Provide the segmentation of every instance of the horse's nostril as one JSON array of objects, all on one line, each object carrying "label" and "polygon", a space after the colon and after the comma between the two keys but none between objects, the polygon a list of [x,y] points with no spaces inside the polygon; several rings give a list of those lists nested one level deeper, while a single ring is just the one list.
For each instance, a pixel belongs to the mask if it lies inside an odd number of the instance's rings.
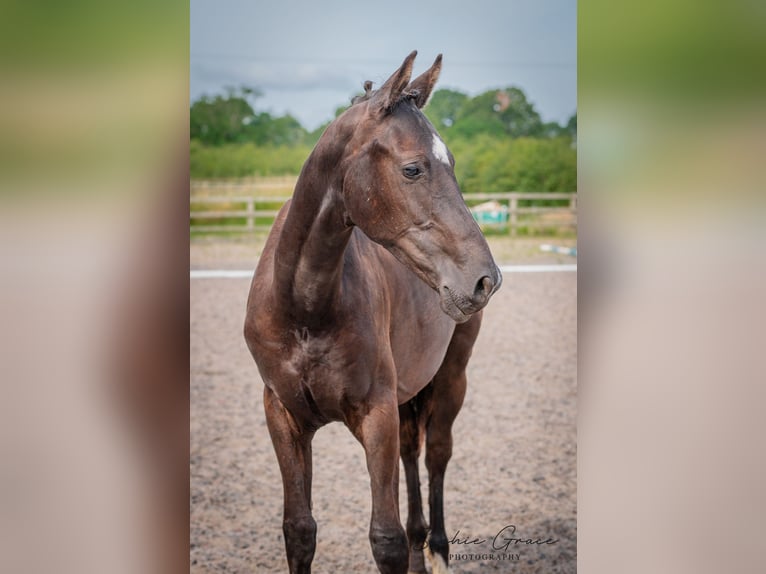
[{"label": "horse's nostril", "polygon": [[489,276],[484,276],[477,282],[474,294],[476,298],[484,298],[488,297],[494,287],[494,283]]}]

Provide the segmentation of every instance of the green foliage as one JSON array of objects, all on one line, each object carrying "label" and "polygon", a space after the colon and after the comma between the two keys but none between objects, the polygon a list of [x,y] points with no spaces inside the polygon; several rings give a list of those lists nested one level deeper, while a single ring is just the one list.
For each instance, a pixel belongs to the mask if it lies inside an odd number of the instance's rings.
[{"label": "green foliage", "polygon": [[457,91],[448,89],[441,89],[433,93],[427,106],[424,111],[426,115],[435,127],[440,131],[450,127],[454,124],[458,114],[461,109],[469,99],[467,95]]},{"label": "green foliage", "polygon": [[262,113],[257,115],[252,123],[248,125],[245,134],[246,141],[251,141],[261,145],[284,146],[294,146],[303,142],[307,135],[306,131],[297,120],[289,114],[281,117],[273,118],[267,113]]},{"label": "green foliage", "polygon": [[198,140],[192,140],[190,144],[190,177],[199,179],[216,178],[247,177],[257,175],[264,176],[291,175],[299,173],[301,168],[311,151],[310,146],[296,144],[289,146],[257,145],[250,142],[241,144],[229,144],[218,146],[209,146]]},{"label": "green foliage", "polygon": [[568,135],[575,141],[577,134],[577,116],[575,112],[570,118],[565,129]]},{"label": "green foliage", "polygon": [[505,136],[515,137],[528,136],[543,136],[543,126],[540,116],[520,88],[510,87],[505,89],[487,91],[473,98],[465,96],[462,100],[452,90],[438,90],[432,98],[441,108],[445,100],[454,106],[449,110],[452,115],[451,121],[439,127],[447,138],[471,138],[484,134],[488,134],[498,138]]},{"label": "green foliage", "polygon": [[505,89],[487,91],[473,98],[453,90],[437,90],[425,111],[451,149],[456,159],[456,177],[464,193],[489,193],[513,191],[576,192],[576,113],[564,127],[554,122],[543,123],[538,112],[520,88],[510,87]]},{"label": "green foliage", "polygon": [[506,138],[501,139],[486,135],[480,135],[472,140],[458,139],[451,144],[453,154],[456,158],[456,177],[464,193],[496,193],[512,191],[545,192],[576,192],[576,151],[568,138],[562,137],[553,139],[531,138],[526,137],[514,139]]},{"label": "green foliage", "polygon": [[217,96],[213,98],[204,97],[192,104],[190,111],[190,137],[212,145],[218,145],[240,141],[245,141],[244,136],[248,123],[253,121],[255,114],[249,103],[243,97],[229,96]]},{"label": "green foliage", "polygon": [[249,100],[254,100],[260,96],[260,90],[241,86],[238,90],[228,88],[226,96],[219,95],[212,98],[205,96],[193,103],[190,109],[190,137],[208,145],[218,146],[230,143],[241,143],[250,142],[261,145],[284,146],[295,146],[305,142],[308,133],[294,117],[287,115],[276,118],[265,112],[256,113]]}]

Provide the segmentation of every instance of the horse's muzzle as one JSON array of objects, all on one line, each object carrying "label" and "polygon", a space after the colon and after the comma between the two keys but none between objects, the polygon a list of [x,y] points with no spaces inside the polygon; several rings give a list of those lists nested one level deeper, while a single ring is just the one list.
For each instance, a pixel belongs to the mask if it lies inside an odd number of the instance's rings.
[{"label": "horse's muzzle", "polygon": [[442,310],[454,320],[459,323],[466,321],[472,315],[483,308],[502,283],[502,274],[496,266],[493,271],[484,275],[474,284],[473,293],[469,294],[463,294],[448,285],[443,285],[440,291]]}]

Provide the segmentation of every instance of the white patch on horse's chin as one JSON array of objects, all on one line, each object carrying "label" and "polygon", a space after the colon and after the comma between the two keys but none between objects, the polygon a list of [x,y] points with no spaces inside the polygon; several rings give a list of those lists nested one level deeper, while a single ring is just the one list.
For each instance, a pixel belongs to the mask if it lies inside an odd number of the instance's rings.
[{"label": "white patch on horse's chin", "polygon": [[429,548],[425,548],[426,554],[428,559],[431,564],[432,570],[432,574],[449,574],[450,572],[448,567],[441,555],[431,552]]},{"label": "white patch on horse's chin", "polygon": [[436,159],[449,166],[450,164],[448,152],[446,146],[439,136],[433,133],[433,140],[432,151]]}]

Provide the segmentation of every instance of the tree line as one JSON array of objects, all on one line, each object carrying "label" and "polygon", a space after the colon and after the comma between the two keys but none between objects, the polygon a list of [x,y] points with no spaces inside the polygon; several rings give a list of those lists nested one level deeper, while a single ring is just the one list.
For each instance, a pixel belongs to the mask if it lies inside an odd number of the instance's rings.
[{"label": "tree line", "polygon": [[[514,86],[503,89],[487,91],[474,97],[456,90],[442,89],[436,91],[424,111],[456,157],[456,176],[463,192],[547,191],[554,192],[576,192],[576,113],[563,125],[553,122],[544,122],[522,90]],[[256,111],[257,100],[262,94],[256,88],[240,87],[212,97],[204,96],[193,102],[190,109],[191,173],[192,178],[210,178],[285,175],[298,174],[302,165],[329,122],[312,131],[307,130],[292,115],[275,116],[263,111]],[[345,110],[346,106],[335,109],[336,117]]]}]

